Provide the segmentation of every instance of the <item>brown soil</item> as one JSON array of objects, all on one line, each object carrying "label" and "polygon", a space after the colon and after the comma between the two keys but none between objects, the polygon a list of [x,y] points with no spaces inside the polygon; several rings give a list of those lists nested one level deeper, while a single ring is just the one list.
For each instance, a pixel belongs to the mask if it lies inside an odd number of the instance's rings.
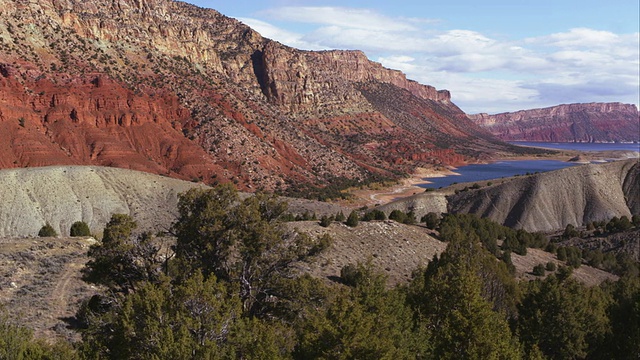
[{"label": "brown soil", "polygon": [[0,304],[4,305],[12,317],[21,318],[21,323],[34,330],[36,336],[47,339],[52,339],[56,337],[77,338],[76,334],[68,328],[70,319],[74,316],[82,300],[96,293],[98,289],[82,281],[80,271],[87,260],[86,253],[90,245],[95,241],[91,238],[38,238],[36,239],[0,239]]}]

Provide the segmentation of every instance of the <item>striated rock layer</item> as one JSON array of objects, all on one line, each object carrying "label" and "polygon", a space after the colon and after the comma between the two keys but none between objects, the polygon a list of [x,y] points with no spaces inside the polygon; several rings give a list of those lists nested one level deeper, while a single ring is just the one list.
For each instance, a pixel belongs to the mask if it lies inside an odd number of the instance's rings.
[{"label": "striated rock layer", "polygon": [[43,225],[49,222],[59,235],[68,236],[72,224],[77,221],[83,221],[88,224],[93,233],[99,234],[114,213],[123,213],[132,216],[138,223],[140,231],[154,231],[167,230],[177,215],[178,194],[200,185],[189,182],[132,170],[104,167],[82,166],[51,166],[35,168],[0,170],[0,237],[13,237],[36,236]]},{"label": "striated rock layer", "polygon": [[211,10],[169,0],[98,0],[88,3],[80,0],[0,1],[0,168],[61,164],[85,164],[124,167],[191,180],[196,179],[211,183],[234,181],[241,189],[284,190],[304,182],[322,186],[340,179],[364,180],[376,177],[395,177],[419,166],[460,163],[518,151],[475,126],[451,101],[449,92],[409,80],[401,72],[383,68],[358,51],[300,51],[264,38],[242,23]]},{"label": "striated rock layer", "polygon": [[640,142],[640,121],[637,107],[632,104],[610,103],[589,103],[587,104],[569,104],[540,109],[525,110],[509,113],[504,113],[493,115],[484,114],[468,115],[475,123],[486,129],[499,138],[506,141],[575,142]]}]

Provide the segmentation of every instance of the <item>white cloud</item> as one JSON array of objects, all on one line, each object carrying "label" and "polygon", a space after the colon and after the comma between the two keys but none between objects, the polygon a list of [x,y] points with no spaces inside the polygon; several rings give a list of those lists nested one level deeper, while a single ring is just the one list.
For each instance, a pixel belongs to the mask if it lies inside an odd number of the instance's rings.
[{"label": "white cloud", "polygon": [[292,47],[308,50],[327,50],[327,47],[317,44],[307,42],[303,39],[303,35],[283,29],[261,20],[250,18],[238,18],[238,20],[247,25],[265,37],[271,39],[275,40]]},{"label": "white cloud", "polygon": [[621,34],[585,28],[578,28],[534,38],[518,39],[497,39],[469,29],[436,30],[431,27],[435,20],[396,18],[388,17],[370,10],[329,7],[284,7],[261,13],[275,20],[304,23],[307,30],[303,33],[289,32],[265,22],[249,19],[242,20],[265,36],[294,47],[311,50],[324,49],[359,49],[385,66],[403,71],[410,78],[423,83],[450,90],[454,101],[467,112],[498,112],[553,105],[568,102],[618,101],[638,104],[640,81],[640,34]]},{"label": "white cloud", "polygon": [[533,43],[542,43],[548,46],[553,46],[563,48],[577,48],[610,47],[620,41],[620,36],[610,32],[584,28],[575,28],[563,33],[557,33],[536,38],[527,39],[526,42]]},{"label": "white cloud", "polygon": [[263,12],[264,15],[274,19],[316,24],[337,26],[343,28],[357,29],[379,31],[383,30],[391,32],[402,31],[413,31],[417,29],[410,23],[416,23],[416,19],[394,19],[380,14],[374,11],[366,9],[343,8],[339,7],[283,7],[269,10]]}]

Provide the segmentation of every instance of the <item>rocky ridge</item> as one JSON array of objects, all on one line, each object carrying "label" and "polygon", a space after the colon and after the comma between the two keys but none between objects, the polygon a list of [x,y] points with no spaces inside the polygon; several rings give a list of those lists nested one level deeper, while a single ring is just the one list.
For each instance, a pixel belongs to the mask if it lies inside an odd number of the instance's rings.
[{"label": "rocky ridge", "polygon": [[506,141],[575,142],[640,142],[640,121],[637,107],[633,104],[611,103],[588,103],[586,104],[568,104],[540,109],[523,110],[515,112],[497,114],[493,115],[484,114],[469,115],[469,118],[499,138]]},{"label": "rocky ridge", "polygon": [[80,164],[124,167],[191,180],[197,178],[209,184],[232,181],[243,189],[283,190],[304,182],[321,186],[339,179],[365,180],[376,176],[391,177],[412,171],[417,166],[460,163],[469,160],[522,151],[499,142],[488,133],[473,126],[464,113],[451,102],[449,92],[408,80],[401,72],[383,68],[357,51],[298,51],[265,38],[242,23],[214,11],[171,0],[100,0],[89,3],[73,0],[45,0],[37,2],[0,0],[0,130],[1,168],[63,164]]}]

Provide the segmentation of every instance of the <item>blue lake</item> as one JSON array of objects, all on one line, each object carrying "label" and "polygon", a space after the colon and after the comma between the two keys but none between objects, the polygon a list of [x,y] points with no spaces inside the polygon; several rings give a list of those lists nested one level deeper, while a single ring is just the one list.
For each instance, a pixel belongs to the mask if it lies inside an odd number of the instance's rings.
[{"label": "blue lake", "polygon": [[512,161],[500,161],[488,164],[473,164],[460,167],[453,171],[461,175],[452,175],[444,177],[434,178],[426,178],[423,180],[431,182],[417,185],[424,188],[437,188],[444,187],[454,184],[452,183],[476,182],[530,173],[550,171],[578,165],[579,164],[555,160],[514,160]]}]

